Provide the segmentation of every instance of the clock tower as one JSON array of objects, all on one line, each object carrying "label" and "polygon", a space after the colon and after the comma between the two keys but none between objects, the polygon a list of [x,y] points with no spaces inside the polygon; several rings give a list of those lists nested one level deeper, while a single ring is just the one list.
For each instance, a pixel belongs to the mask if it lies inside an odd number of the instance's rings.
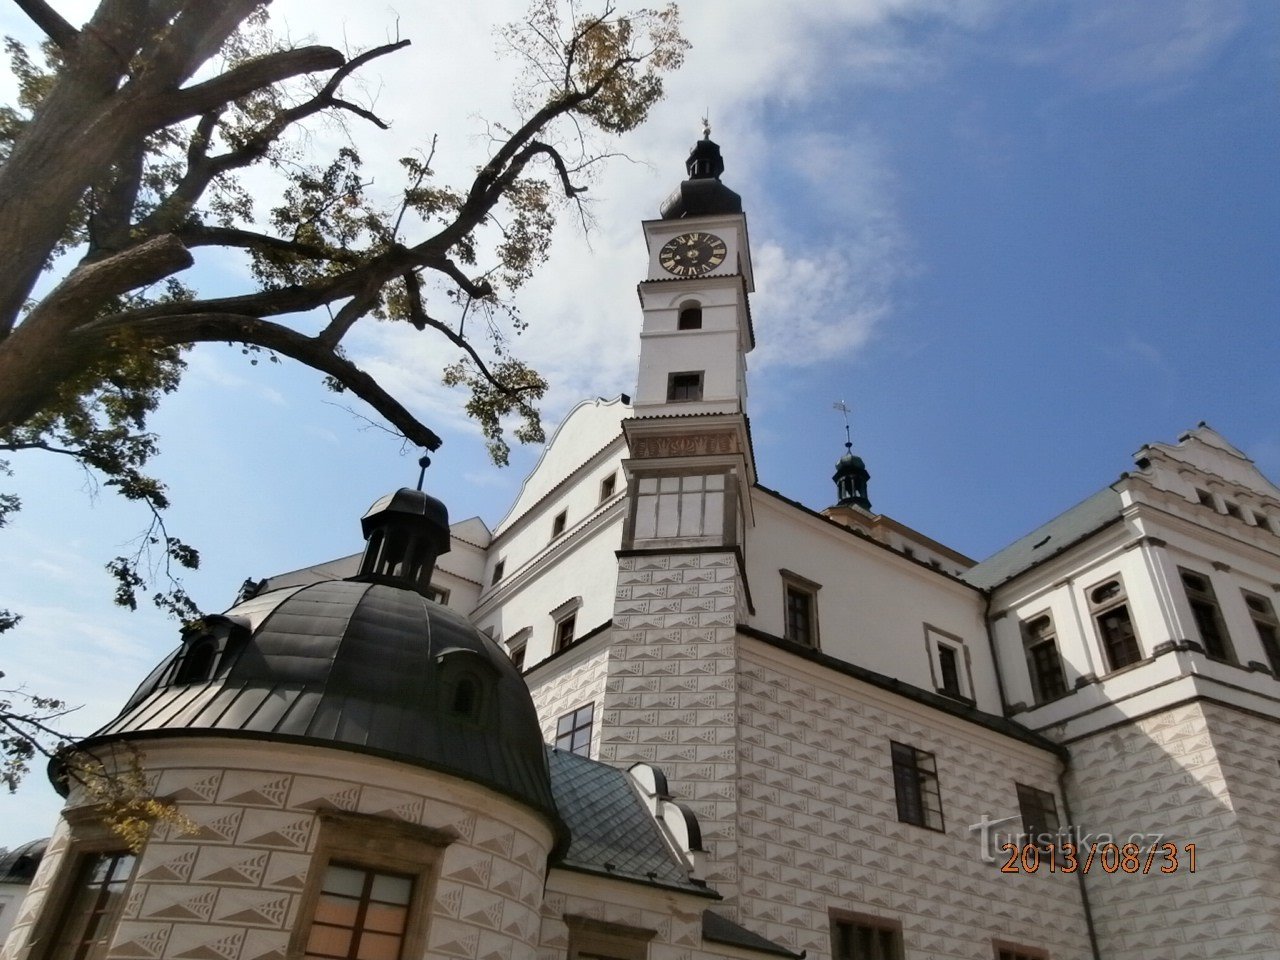
[{"label": "clock tower", "polygon": [[659,218],[642,224],[649,254],[646,277],[637,288],[643,313],[639,367],[633,417],[624,423],[631,456],[627,463],[635,507],[625,536],[629,548],[741,547],[745,529],[751,525],[749,490],[755,479],[746,414],[746,354],[755,346],[748,299],[754,287],[746,220],[739,195],[720,182],[725,162],[704,126],[704,136],[693,148],[686,163],[687,177],[661,206]]}]

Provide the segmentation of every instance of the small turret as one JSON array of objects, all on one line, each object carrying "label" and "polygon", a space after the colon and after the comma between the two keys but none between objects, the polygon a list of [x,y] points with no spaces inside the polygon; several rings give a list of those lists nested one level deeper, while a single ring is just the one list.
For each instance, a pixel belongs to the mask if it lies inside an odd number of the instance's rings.
[{"label": "small turret", "polygon": [[[447,509],[441,501],[423,492],[419,478],[419,489],[402,488],[377,500],[360,520],[367,543],[357,579],[383,582],[413,590],[429,597],[430,582],[438,556],[450,551],[450,535]],[[429,462],[424,456],[423,471]]]},{"label": "small turret", "polygon": [[871,506],[868,494],[868,483],[870,475],[862,459],[852,453],[852,442],[846,441],[846,453],[837,461],[833,480],[836,484],[838,497],[837,506],[856,506],[869,511]]}]

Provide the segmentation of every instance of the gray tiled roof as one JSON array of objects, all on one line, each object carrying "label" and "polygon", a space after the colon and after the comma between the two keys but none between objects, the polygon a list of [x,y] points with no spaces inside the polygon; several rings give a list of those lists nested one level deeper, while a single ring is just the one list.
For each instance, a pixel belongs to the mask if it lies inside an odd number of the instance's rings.
[{"label": "gray tiled roof", "polygon": [[1061,553],[1085,537],[1117,520],[1121,514],[1121,497],[1113,487],[1107,487],[1006,547],[962,574],[961,579],[981,589],[991,589]]},{"label": "gray tiled roof", "polygon": [[804,957],[804,953],[796,953],[774,942],[756,934],[732,921],[707,909],[702,916],[702,935],[704,940],[775,955],[796,958]]},{"label": "gray tiled roof", "polygon": [[692,882],[627,774],[616,768],[549,747],[548,752],[554,798],[561,817],[570,830],[571,842],[557,864],[566,868],[626,879],[713,897],[718,896],[703,885]]}]

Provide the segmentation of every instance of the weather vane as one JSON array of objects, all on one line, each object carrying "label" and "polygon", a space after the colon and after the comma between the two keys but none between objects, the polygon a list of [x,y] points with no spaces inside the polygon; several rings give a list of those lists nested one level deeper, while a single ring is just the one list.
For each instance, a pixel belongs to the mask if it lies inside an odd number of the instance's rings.
[{"label": "weather vane", "polygon": [[851,411],[851,407],[843,400],[838,400],[833,403],[833,409],[842,413],[844,420],[846,435],[846,448],[851,450],[852,446],[850,430],[850,426],[849,415]]},{"label": "weather vane", "polygon": [[709,139],[711,134],[711,128],[709,118],[709,107],[704,113],[702,120],[702,130],[704,139]]}]

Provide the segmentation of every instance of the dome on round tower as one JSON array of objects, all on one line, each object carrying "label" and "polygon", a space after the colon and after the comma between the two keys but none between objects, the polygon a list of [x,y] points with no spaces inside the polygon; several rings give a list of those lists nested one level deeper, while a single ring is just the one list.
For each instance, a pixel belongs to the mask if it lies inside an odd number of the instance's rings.
[{"label": "dome on round tower", "polygon": [[184,630],[182,644],[146,678],[118,715],[85,743],[167,736],[221,736],[316,745],[360,752],[449,774],[493,788],[558,822],[544,746],[532,698],[517,669],[499,646],[458,613],[429,599],[420,587],[428,582],[436,555],[447,550],[448,519],[443,504],[416,491],[401,491],[379,501],[365,516],[366,562],[356,577],[282,588],[249,598],[220,615],[206,617]]}]

